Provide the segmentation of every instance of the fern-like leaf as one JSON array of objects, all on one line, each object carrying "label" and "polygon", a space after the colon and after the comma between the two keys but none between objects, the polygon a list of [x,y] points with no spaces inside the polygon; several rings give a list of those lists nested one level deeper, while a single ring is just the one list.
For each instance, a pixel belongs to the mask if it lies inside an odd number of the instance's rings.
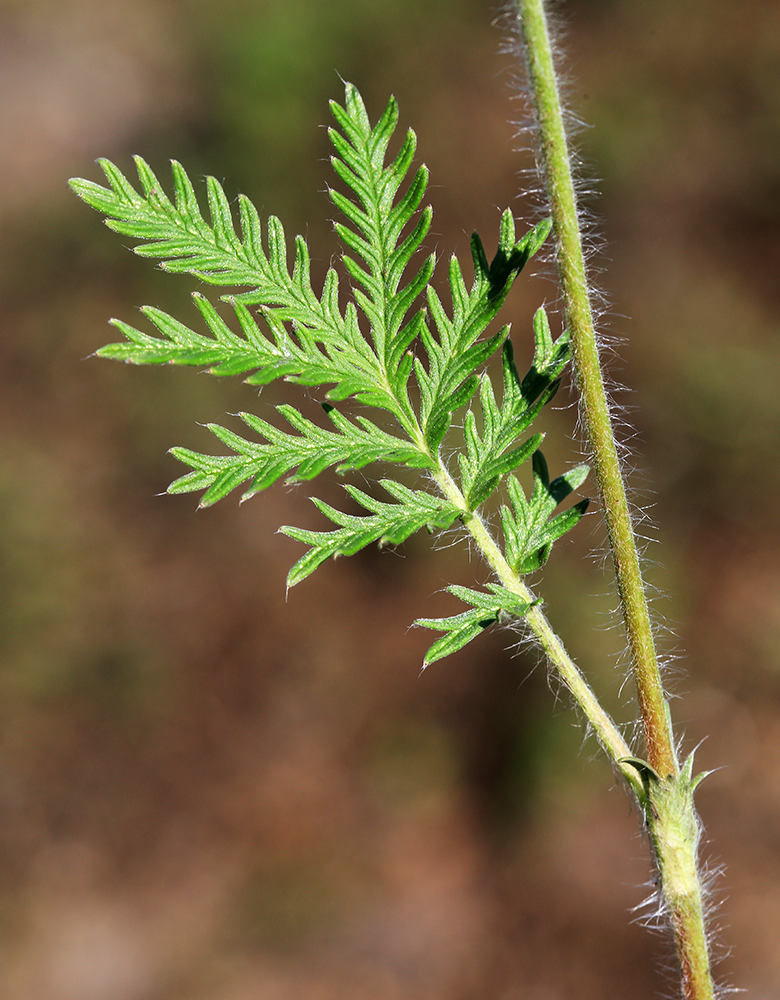
[{"label": "fern-like leaf", "polygon": [[213,434],[235,452],[229,456],[208,456],[182,448],[171,448],[171,454],[194,470],[169,485],[168,492],[174,494],[205,490],[199,506],[209,506],[245,482],[251,481],[241,499],[247,499],[296,469],[295,475],[287,478],[287,482],[312,479],[330,466],[337,466],[338,472],[361,468],[370,463],[380,461],[422,468],[430,465],[430,460],[409,442],[386,432],[361,415],[353,422],[327,403],[324,408],[337,431],[323,429],[304,417],[293,406],[281,405],[276,410],[299,433],[290,434],[249,413],[238,414],[253,431],[265,438],[265,443],[250,441],[217,424],[207,425]]},{"label": "fern-like leaf", "polygon": [[454,256],[450,262],[449,278],[453,315],[449,318],[436,292],[430,286],[427,291],[429,308],[435,324],[438,340],[425,325],[421,330],[421,338],[428,360],[427,369],[419,358],[414,364],[421,395],[421,421],[428,445],[433,450],[437,449],[447,430],[453,412],[468,402],[479,384],[474,372],[489,358],[508,336],[508,326],[486,340],[477,342],[502,305],[517,275],[546,239],[550,229],[550,221],[543,221],[516,243],[514,221],[509,209],[502,215],[498,251],[489,265],[480,237],[475,232],[471,242],[474,276],[471,290],[467,292],[459,263]]},{"label": "fern-like leaf", "polygon": [[514,476],[508,478],[507,486],[512,508],[502,506],[501,517],[507,560],[512,568],[520,574],[530,573],[540,568],[548,559],[553,542],[576,525],[589,506],[589,499],[584,499],[558,515],[553,516],[555,509],[569,494],[583,483],[589,472],[588,465],[576,466],[550,483],[546,460],[540,450],[533,455],[534,487],[530,498],[526,499],[520,484]]},{"label": "fern-like leaf", "polygon": [[413,624],[446,633],[429,648],[425,655],[424,667],[459,650],[496,622],[506,619],[523,617],[532,605],[520,599],[518,595],[497,584],[488,583],[488,593],[456,585],[448,587],[448,591],[470,606],[466,611],[451,617],[436,619],[419,619]]},{"label": "fern-like leaf", "polygon": [[[134,158],[144,194],[139,194],[116,166],[106,159],[99,162],[111,186],[107,189],[84,179],[72,179],[71,186],[86,202],[107,216],[106,225],[126,235],[150,242],[134,247],[137,254],[160,259],[165,270],[190,273],[207,283],[230,286],[251,285],[251,292],[229,297],[235,305],[245,338],[255,349],[246,360],[248,370],[256,366],[262,372],[256,380],[263,383],[280,376],[309,385],[336,384],[330,395],[335,400],[354,396],[361,401],[396,412],[399,404],[387,387],[380,362],[359,330],[356,308],[350,303],[342,315],[338,299],[338,277],[333,267],[328,271],[320,297],[311,286],[309,249],[302,237],[296,237],[293,270],[288,269],[288,249],[282,224],[272,216],[266,226],[267,252],[263,245],[262,227],[257,211],[248,199],[239,195],[241,238],[236,232],[229,204],[220,184],[213,178],[207,178],[211,225],[204,221],[191,183],[180,163],[172,162],[176,198],[171,201],[144,159]],[[161,363],[161,352],[153,340],[133,328],[115,321],[133,345],[123,353],[119,344],[104,349],[104,355],[140,363]],[[277,342],[283,342],[290,357],[281,365],[273,350],[270,359],[262,336],[246,310],[239,312],[239,306],[261,305]],[[187,339],[201,350],[216,350],[182,324],[175,333],[167,315],[147,308],[146,313],[165,336],[180,347]],[[203,306],[203,299],[196,301],[216,340],[228,340],[223,323]],[[177,364],[200,364],[197,351],[184,350],[175,351],[169,359]],[[292,323],[295,341],[282,325]],[[231,368],[217,368],[215,374],[226,374]]]},{"label": "fern-like leaf", "polygon": [[452,503],[424,491],[412,490],[392,480],[380,480],[381,485],[396,499],[397,503],[389,503],[377,500],[352,486],[345,487],[350,496],[365,509],[371,511],[370,515],[351,515],[337,510],[317,498],[313,500],[318,509],[335,524],[340,525],[336,531],[314,531],[287,526],[279,530],[311,547],[295,564],[288,575],[287,584],[291,587],[303,580],[330,557],[354,554],[373,542],[397,545],[425,526],[430,530],[447,528],[464,513]]},{"label": "fern-like leaf", "polygon": [[247,199],[241,197],[239,206],[243,230],[241,238],[237,235],[229,203],[219,182],[213,177],[206,178],[211,224],[204,221],[193,186],[183,167],[176,161],[172,161],[175,196],[173,202],[145,160],[137,155],[134,159],[142,191],[138,192],[119,169],[108,159],[97,160],[109,184],[108,189],[89,180],[73,179],[69,185],[85,202],[106,216],[106,225],[117,232],[145,242],[134,248],[139,255],[159,259],[164,270],[180,273],[190,273],[211,284],[234,286],[273,287],[289,283],[286,261],[282,268],[287,281],[280,281],[279,259],[283,238],[278,220],[269,219],[269,242],[272,251],[270,260],[262,248],[260,221],[255,209]]},{"label": "fern-like leaf", "polygon": [[361,261],[347,255],[343,256],[343,263],[358,286],[354,298],[368,320],[375,350],[387,378],[399,398],[405,397],[407,380],[411,369],[411,356],[405,353],[419,331],[420,316],[405,322],[413,302],[426,290],[435,265],[435,255],[429,255],[411,279],[401,286],[405,270],[427,234],[431,223],[432,209],[426,206],[410,233],[401,241],[401,234],[417,213],[427,187],[428,173],[426,166],[419,167],[405,194],[394,205],[394,200],[411,164],[417,146],[413,130],[408,131],[400,151],[389,165],[384,165],[387,147],[398,122],[398,104],[392,97],[376,127],[372,129],[361,97],[355,88],[347,85],[345,107],[331,101],[331,111],[342,131],[330,130],[330,136],[338,155],[330,158],[335,171],[357,198],[356,203],[335,190],[330,190],[330,197],[352,225],[336,224],[336,232]]},{"label": "fern-like leaf", "polygon": [[553,343],[545,310],[540,308],[534,317],[535,345],[534,361],[530,370],[521,383],[515,365],[511,341],[505,341],[502,354],[503,382],[503,404],[498,406],[489,377],[485,373],[481,378],[479,399],[482,418],[481,434],[473,408],[467,412],[464,424],[466,451],[459,454],[463,490],[470,510],[474,510],[495,491],[502,477],[529,459],[541,444],[544,435],[536,434],[518,446],[515,442],[531,425],[540,411],[555,395],[559,386],[559,376],[571,353],[568,338],[565,334]]},{"label": "fern-like leaf", "polygon": [[205,366],[215,375],[235,375],[257,370],[262,374],[260,379],[250,378],[246,381],[266,383],[276,378],[299,374],[311,362],[288,335],[282,323],[273,325],[274,341],[269,341],[262,333],[254,318],[243,304],[232,302],[243,336],[234,333],[209,301],[199,293],[193,293],[193,301],[212,333],[211,337],[197,333],[167,313],[147,305],[140,310],[162,336],[158,337],[145,333],[117,319],[110,320],[112,324],[125,335],[124,341],[107,345],[97,351],[99,357],[137,364],[168,364]]},{"label": "fern-like leaf", "polygon": [[[105,214],[107,226],[137,241],[136,253],[159,261],[164,269],[234,290],[223,297],[232,311],[232,324],[200,292],[192,296],[206,330],[198,332],[157,308],[141,310],[154,332],[144,332],[120,320],[111,321],[126,339],[100,349],[99,356],[139,364],[199,365],[217,376],[243,375],[249,383],[262,386],[280,378],[307,386],[327,386],[325,411],[332,427],[321,427],[287,404],[276,408],[290,431],[246,412],[238,415],[260,440],[249,440],[216,423],[208,426],[230,454],[204,455],[182,447],[171,450],[190,470],[169,486],[169,493],[202,491],[201,506],[208,506],[242,486],[244,499],[282,479],[309,481],[331,465],[340,473],[381,462],[429,471],[448,500],[383,479],[395,503],[379,502],[351,487],[346,488],[369,515],[351,516],[315,501],[338,528],[328,532],[283,529],[310,547],[290,573],[290,585],[304,578],[330,556],[355,552],[371,541],[400,542],[424,525],[443,528],[476,510],[509,474],[510,506],[501,510],[510,562],[523,573],[547,556],[550,543],[580,516],[579,507],[553,518],[551,501],[578,478],[577,469],[550,485],[537,457],[535,491],[527,502],[510,472],[537,452],[543,435],[527,433],[533,420],[553,394],[570,349],[565,335],[553,342],[543,310],[534,321],[535,352],[531,369],[521,381],[514,365],[508,327],[485,336],[516,277],[547,236],[551,224],[543,222],[517,240],[511,212],[502,216],[497,251],[490,264],[479,236],[472,236],[473,282],[468,290],[456,257],[449,262],[449,315],[430,283],[436,259],[431,253],[412,266],[431,225],[431,207],[422,207],[429,175],[424,165],[410,174],[417,141],[410,129],[392,159],[386,155],[399,118],[394,97],[373,127],[357,89],[346,83],[344,104],[330,103],[336,126],[328,131],[335,151],[331,163],[346,192],[330,190],[330,199],[345,219],[334,226],[347,251],[341,257],[352,283],[352,299],[340,304],[338,272],[330,267],[320,293],[311,284],[309,248],[300,236],[289,247],[282,224],[272,216],[264,227],[251,201],[239,195],[236,212],[216,179],[207,178],[208,213],[203,212],[183,166],[173,161],[173,196],[167,194],[146,161],[137,156],[138,189],[109,160],[100,160],[108,187],[77,179],[70,186],[90,205]],[[460,456],[462,500],[438,453],[455,411],[468,405],[479,387],[479,398],[464,416],[465,450]],[[478,623],[474,615],[509,610],[502,588],[477,599],[462,625],[451,627],[435,649],[458,648]],[[349,400],[386,411],[395,418],[395,429],[361,415],[347,417],[331,404]],[[483,366],[503,344],[503,389],[500,406]],[[419,401],[413,405],[408,389],[413,372]]]}]

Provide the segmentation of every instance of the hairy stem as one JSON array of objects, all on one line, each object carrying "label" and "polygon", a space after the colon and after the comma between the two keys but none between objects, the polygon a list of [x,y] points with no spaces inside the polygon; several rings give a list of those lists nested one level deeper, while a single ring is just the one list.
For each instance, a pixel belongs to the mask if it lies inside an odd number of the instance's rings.
[{"label": "hairy stem", "polygon": [[518,0],[529,80],[534,97],[556,243],[558,265],[582,409],[609,536],[641,710],[648,761],[658,774],[675,776],[679,771],[656,654],[637,549],[615,442],[596,341],[570,161],[550,43],[542,0]]},{"label": "hairy stem", "polygon": [[556,242],[557,258],[583,418],[589,440],[611,547],[641,715],[648,761],[653,778],[646,781],[644,801],[650,834],[656,854],[664,897],[676,938],[686,1000],[710,1000],[713,995],[697,865],[698,828],[693,803],[693,783],[682,775],[676,753],[669,709],[663,691],[637,549],[604,386],[594,328],[570,159],[543,0],[516,0],[528,76],[537,115],[539,136]]}]

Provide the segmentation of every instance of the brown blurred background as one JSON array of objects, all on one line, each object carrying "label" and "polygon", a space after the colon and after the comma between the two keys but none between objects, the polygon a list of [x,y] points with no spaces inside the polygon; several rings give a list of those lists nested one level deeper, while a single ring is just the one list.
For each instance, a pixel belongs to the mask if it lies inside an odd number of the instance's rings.
[{"label": "brown blurred background", "polygon": [[[239,508],[234,497],[198,513],[194,496],[160,496],[182,468],[165,453],[169,445],[215,448],[201,423],[302,396],[294,386],[263,391],[179,369],[133,369],[88,358],[112,337],[109,315],[137,323],[136,306],[152,302],[195,324],[188,279],[166,276],[135,256],[66,190],[69,175],[101,178],[93,159],[105,154],[130,171],[130,154],[140,152],[167,182],[169,157],[181,159],[196,179],[210,172],[309,238],[319,277],[338,246],[330,228],[327,99],[344,97],[339,75],[359,85],[375,120],[392,91],[432,173],[433,247],[466,258],[473,227],[492,248],[502,207],[529,221],[534,208],[518,194],[529,154],[513,151],[514,120],[526,114],[509,87],[516,62],[501,54],[496,5],[472,0],[219,0],[5,0],[0,6],[0,190],[2,329],[0,344],[0,995],[9,1000],[556,1000],[659,996],[669,945],[629,920],[651,874],[636,817],[592,741],[586,741],[565,696],[553,697],[533,655],[510,655],[508,633],[490,634],[419,675],[429,633],[407,629],[414,617],[456,612],[443,586],[486,579],[465,552],[415,538],[400,552],[368,552],[327,566],[285,598],[285,573],[302,549],[275,531],[280,524],[320,525],[304,488],[277,487]],[[721,978],[761,1000],[780,995],[780,535],[776,526],[780,480],[780,13],[774,1],[571,0],[565,10],[571,106],[593,128],[580,134],[586,177],[601,177],[596,213],[606,336],[622,342],[612,368],[632,450],[634,501],[648,512],[648,569],[680,727],[701,768],[719,768],[699,791],[709,864],[727,869],[714,883]],[[620,720],[633,717],[597,514],[556,550],[539,586],[557,628]],[[508,306],[518,357],[529,360],[529,318],[539,302],[556,300],[549,268],[518,282]],[[570,394],[545,419],[552,470],[578,459]],[[336,504],[343,494],[329,473],[313,488]]]}]

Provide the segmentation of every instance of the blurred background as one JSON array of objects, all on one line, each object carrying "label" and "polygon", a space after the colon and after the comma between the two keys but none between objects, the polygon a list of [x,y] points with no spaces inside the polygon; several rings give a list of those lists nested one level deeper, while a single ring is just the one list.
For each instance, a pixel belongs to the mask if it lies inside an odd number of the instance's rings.
[{"label": "blurred background", "polygon": [[[539,217],[534,199],[522,196],[532,158],[515,136],[528,111],[511,87],[517,60],[503,53],[498,5],[472,0],[332,0],[5,0],[0,6],[0,415],[0,994],[10,1000],[548,1000],[651,997],[672,989],[669,942],[647,934],[630,911],[648,895],[648,852],[627,797],[532,652],[518,655],[512,633],[492,633],[420,674],[431,633],[407,628],[416,617],[457,612],[443,586],[486,579],[465,551],[415,538],[399,551],[370,551],[328,565],[286,597],[285,576],[301,546],[275,532],[279,524],[322,526],[304,488],[277,486],[239,509],[235,496],[199,513],[195,497],[160,495],[182,469],[166,452],[171,445],[218,450],[201,424],[302,397],[294,386],[251,387],[181,369],[133,369],[89,357],[115,336],[110,315],[138,324],[137,306],[151,302],[197,325],[187,278],[167,276],[136,256],[66,189],[70,175],[102,179],[94,158],[109,155],[127,172],[140,152],[167,183],[173,156],[197,179],[211,173],[310,240],[317,281],[339,249],[330,225],[327,100],[344,97],[340,76],[359,86],[375,121],[392,91],[432,173],[433,248],[468,262],[468,235],[477,228],[491,253],[504,206],[526,224]],[[578,136],[595,224],[593,265],[601,271],[604,341],[618,349],[609,362],[631,457],[633,501],[646,512],[647,561],[677,721],[701,769],[717,769],[697,793],[713,880],[720,978],[761,1000],[780,994],[780,537],[777,526],[780,447],[780,12],[773,1],[572,0],[562,8],[571,109],[592,127]],[[597,512],[556,549],[539,585],[553,622],[618,719],[631,720],[633,709]],[[530,317],[540,302],[557,303],[552,269],[539,261],[516,284],[507,308],[520,365],[530,360]],[[580,456],[572,394],[565,389],[544,419],[548,458],[555,473]],[[329,473],[313,489],[334,504],[344,493]]]}]

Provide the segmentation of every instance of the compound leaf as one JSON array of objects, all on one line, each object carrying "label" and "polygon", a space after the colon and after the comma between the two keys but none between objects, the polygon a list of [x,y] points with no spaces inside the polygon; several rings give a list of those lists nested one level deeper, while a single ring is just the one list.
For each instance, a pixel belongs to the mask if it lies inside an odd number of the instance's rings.
[{"label": "compound leaf", "polygon": [[[424,165],[412,171],[417,139],[409,129],[393,158],[387,152],[398,122],[398,105],[393,97],[373,127],[361,96],[351,84],[346,84],[344,105],[332,102],[332,166],[345,191],[330,189],[330,199],[343,218],[334,225],[345,248],[341,261],[351,280],[351,296],[342,306],[337,271],[329,267],[320,292],[312,287],[309,249],[300,236],[289,245],[281,222],[272,215],[264,226],[254,205],[242,195],[233,206],[216,178],[206,179],[207,211],[202,209],[192,183],[180,163],[172,162],[173,194],[169,196],[145,160],[136,156],[137,188],[110,160],[99,160],[108,186],[74,178],[70,185],[81,198],[105,215],[108,227],[137,241],[135,251],[175,273],[189,273],[208,284],[248,289],[223,296],[232,310],[232,324],[200,292],[192,296],[206,330],[199,333],[159,308],[143,307],[151,333],[112,319],[125,340],[100,348],[99,356],[136,364],[198,365],[219,376],[240,375],[259,387],[281,378],[310,387],[326,387],[328,428],[317,425],[288,404],[276,408],[289,430],[247,413],[238,414],[260,440],[249,440],[215,423],[208,427],[231,453],[209,456],[180,447],[171,450],[190,470],[169,486],[169,493],[202,491],[201,506],[208,506],[242,486],[244,499],[280,480],[310,480],[330,466],[343,473],[379,461],[430,471],[449,500],[383,480],[395,503],[379,502],[349,485],[350,496],[370,513],[355,517],[314,501],[338,528],[328,532],[283,529],[310,547],[290,572],[290,586],[306,576],[329,556],[354,553],[374,540],[397,544],[424,525],[440,529],[472,514],[507,478],[510,504],[501,510],[507,557],[517,572],[528,572],[546,560],[552,542],[579,521],[587,501],[555,515],[556,506],[584,477],[583,466],[550,483],[539,447],[543,435],[527,433],[536,415],[554,395],[570,350],[566,333],[554,341],[543,309],[534,317],[534,359],[522,381],[514,364],[508,326],[487,334],[517,275],[547,237],[551,223],[544,221],[517,240],[511,211],[502,215],[497,251],[490,263],[478,234],[470,240],[474,277],[469,289],[455,256],[449,266],[449,314],[430,282],[436,261],[432,253],[412,264],[430,229],[432,212],[423,202],[429,175]],[[472,604],[470,610],[445,622],[446,635],[431,648],[429,661],[464,645],[489,621],[504,613],[519,613],[516,597],[492,584],[488,593],[453,590]],[[462,500],[439,452],[455,411],[470,405],[463,422],[465,446],[459,455]],[[331,405],[346,400],[385,410],[396,419],[391,431],[361,414],[347,417]],[[502,347],[503,389],[500,406],[484,365]],[[534,454],[534,489],[527,500],[512,472]],[[414,372],[416,402],[412,404],[408,385]]]}]

